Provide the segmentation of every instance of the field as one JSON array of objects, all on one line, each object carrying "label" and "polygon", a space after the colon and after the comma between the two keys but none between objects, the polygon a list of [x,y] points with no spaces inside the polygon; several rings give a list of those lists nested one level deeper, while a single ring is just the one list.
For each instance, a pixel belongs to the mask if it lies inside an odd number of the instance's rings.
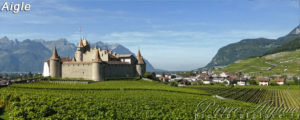
[{"label": "field", "polygon": [[[265,108],[266,104],[258,104],[248,103],[240,101],[224,100],[213,97],[208,93],[203,90],[197,89],[172,87],[158,82],[152,82],[141,80],[122,80],[118,81],[111,81],[99,82],[88,84],[60,84],[45,82],[47,81],[24,84],[15,84],[5,88],[0,89],[0,107],[6,111],[0,118],[3,116],[10,119],[95,119],[197,119],[212,118],[233,119],[237,118],[241,119],[248,118],[245,114],[249,114],[251,118],[254,116],[261,119],[266,118],[278,118],[279,115],[283,115],[283,117],[300,117],[298,116],[293,116],[293,110],[270,106]],[[295,115],[300,115],[297,111]]]},{"label": "field", "polygon": [[219,70],[219,72],[221,71],[233,73],[240,71],[244,73],[248,73],[257,76],[263,75],[265,76],[269,76],[277,74],[278,75],[299,75],[300,69],[300,50],[296,50],[294,51],[284,52],[268,55],[261,57],[255,57],[237,61]]},{"label": "field", "polygon": [[294,109],[300,111],[300,88],[297,86],[271,86],[267,87],[255,86],[243,86],[235,87],[215,86],[203,86],[201,87],[191,87],[194,88],[204,90],[208,92],[209,93],[231,99],[236,100],[254,103],[256,104],[260,104],[265,103],[271,106],[280,107],[288,109]]}]

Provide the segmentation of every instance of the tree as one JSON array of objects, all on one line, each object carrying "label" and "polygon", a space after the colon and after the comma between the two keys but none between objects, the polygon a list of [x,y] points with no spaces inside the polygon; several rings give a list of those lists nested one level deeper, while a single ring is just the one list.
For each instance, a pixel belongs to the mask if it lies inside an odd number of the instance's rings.
[{"label": "tree", "polygon": [[269,81],[269,84],[272,86],[277,86],[278,85],[275,81],[271,80],[273,81]]},{"label": "tree", "polygon": [[28,78],[32,78],[33,76],[33,75],[30,71],[28,74]]},{"label": "tree", "polygon": [[178,82],[174,81],[173,81],[168,84],[171,86],[177,87],[178,86]]},{"label": "tree", "polygon": [[251,85],[258,85],[257,81],[252,79],[248,81],[247,82]]},{"label": "tree", "polygon": [[154,72],[150,73],[152,74],[152,79],[155,79],[156,77],[156,73]]},{"label": "tree", "polygon": [[300,80],[296,77],[293,77],[294,83],[295,85],[299,85],[300,84]]},{"label": "tree", "polygon": [[284,75],[280,76],[280,78],[282,78],[287,79],[287,75]]},{"label": "tree", "polygon": [[237,84],[237,80],[235,79],[233,79],[232,82],[229,83],[232,85]]},{"label": "tree", "polygon": [[199,85],[204,85],[203,81],[202,80],[198,80],[197,83]]},{"label": "tree", "polygon": [[150,72],[146,72],[143,77],[146,78],[152,79],[152,74]]}]

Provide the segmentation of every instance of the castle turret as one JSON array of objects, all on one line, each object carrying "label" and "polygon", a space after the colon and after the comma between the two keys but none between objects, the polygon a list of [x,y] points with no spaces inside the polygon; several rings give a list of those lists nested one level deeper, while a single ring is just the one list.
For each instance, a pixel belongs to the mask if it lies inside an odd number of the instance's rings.
[{"label": "castle turret", "polygon": [[53,53],[50,59],[50,76],[53,77],[61,77],[62,73],[60,72],[62,72],[61,67],[62,69],[61,64],[60,58],[57,53],[56,46],[53,51]]},{"label": "castle turret", "polygon": [[82,42],[83,46],[87,52],[88,51],[90,50],[90,45],[86,39],[86,38],[83,37],[83,41]]},{"label": "castle turret", "polygon": [[81,39],[78,45],[77,50],[75,54],[75,59],[80,62],[83,61],[83,56],[84,48],[83,44],[82,39]]},{"label": "castle turret", "polygon": [[99,52],[98,50],[95,50],[96,52],[95,58],[93,59],[92,68],[92,79],[95,81],[103,81],[104,79],[104,66],[103,62],[100,57]]},{"label": "castle turret", "polygon": [[141,55],[140,51],[139,49],[137,56],[137,62],[136,69],[137,73],[141,78],[143,76],[146,71],[146,65],[144,61],[142,56]]}]

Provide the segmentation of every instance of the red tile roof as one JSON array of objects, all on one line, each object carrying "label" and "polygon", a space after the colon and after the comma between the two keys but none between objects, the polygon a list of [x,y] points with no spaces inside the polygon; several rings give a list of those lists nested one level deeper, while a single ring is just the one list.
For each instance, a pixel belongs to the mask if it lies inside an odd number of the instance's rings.
[{"label": "red tile roof", "polygon": [[275,78],[274,81],[277,82],[284,82],[286,80],[283,78]]},{"label": "red tile roof", "polygon": [[269,82],[270,80],[271,79],[265,77],[263,78],[257,78],[255,79],[261,82]]}]

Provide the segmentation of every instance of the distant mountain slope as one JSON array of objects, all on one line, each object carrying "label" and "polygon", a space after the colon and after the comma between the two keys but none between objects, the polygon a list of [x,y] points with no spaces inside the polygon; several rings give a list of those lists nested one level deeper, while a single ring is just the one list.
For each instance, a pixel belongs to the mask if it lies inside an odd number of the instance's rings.
[{"label": "distant mountain slope", "polygon": [[[114,52],[118,53],[119,54],[133,54],[134,56],[137,54],[132,53],[130,50],[123,46],[119,44],[112,44],[114,45],[110,45],[108,48]],[[157,71],[161,71],[159,70],[154,68],[147,59],[145,59],[146,65],[146,67],[147,71],[152,72]]]},{"label": "distant mountain slope", "polygon": [[220,69],[220,71],[222,71],[234,73],[238,71],[240,71],[244,73],[247,73],[257,75],[267,75],[265,76],[272,75],[298,75],[300,70],[300,49],[292,51],[284,52],[282,52],[273,54],[260,57],[255,57],[237,61],[225,67]]},{"label": "distant mountain slope", "polygon": [[[6,37],[0,38],[0,72],[42,72],[43,66],[43,62],[49,58],[54,47],[55,45],[56,47],[59,55],[65,57],[73,57],[76,50],[76,45],[67,41],[66,39],[61,39],[53,41],[46,41],[41,39],[31,40],[28,39],[20,42],[17,40],[10,40]],[[92,46],[96,45],[101,48],[104,49],[108,49],[119,54],[133,54],[130,50],[123,46],[119,44],[114,44],[112,45],[104,43],[100,41],[93,44],[92,42]],[[155,71],[155,69],[151,64],[150,62],[145,59],[145,61],[147,65],[147,71]]]},{"label": "distant mountain slope", "polygon": [[28,71],[37,72],[42,70],[42,65],[44,60],[51,55],[51,51],[48,49],[43,45],[41,43],[28,40],[23,40],[25,41],[20,42],[16,40],[14,41],[9,41],[7,37],[3,37],[5,38],[0,39],[0,72],[16,72],[20,71],[21,72]]},{"label": "distant mountain slope", "polygon": [[281,37],[275,40],[273,39],[258,38],[256,39],[246,39],[236,43],[230,44],[221,48],[213,58],[206,66],[208,68],[216,66],[224,66],[232,63],[235,61],[246,58],[254,56],[260,56],[271,50],[276,48],[297,38],[300,38],[300,26],[297,26],[296,28],[292,30],[289,34],[283,37]]},{"label": "distant mountain slope", "polygon": [[69,42],[65,39],[61,39],[52,41],[47,41],[40,39],[38,40],[34,40],[32,41],[40,42],[42,44],[51,51],[52,51],[55,46],[56,46],[57,50],[59,51],[59,55],[61,56],[68,57],[73,57],[74,55],[75,50],[76,52],[76,47],[78,47],[74,44]]},{"label": "distant mountain slope", "polygon": [[237,60],[250,57],[253,56],[262,55],[267,51],[273,48],[278,47],[276,46],[278,45],[274,44],[274,40],[268,39],[260,38],[258,39],[246,39],[241,41],[237,43],[230,44],[226,46],[219,49],[217,53],[212,60],[206,67],[222,66],[230,64],[236,61]]},{"label": "distant mountain slope", "polygon": [[280,52],[288,51],[292,51],[300,48],[300,38],[296,38],[296,39],[289,42],[283,45],[269,51],[267,51],[265,55],[272,54]]}]

